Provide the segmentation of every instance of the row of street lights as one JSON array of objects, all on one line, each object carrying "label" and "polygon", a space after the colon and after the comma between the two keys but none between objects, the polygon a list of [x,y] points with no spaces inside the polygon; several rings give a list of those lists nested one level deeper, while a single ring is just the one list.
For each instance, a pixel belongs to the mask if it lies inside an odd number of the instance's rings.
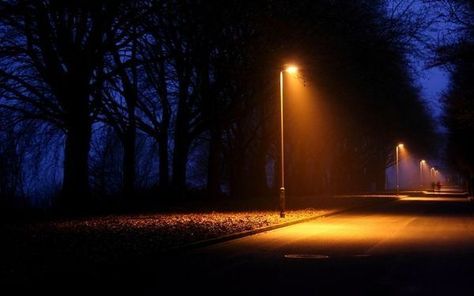
[{"label": "row of street lights", "polygon": [[[280,118],[281,154],[281,184],[279,197],[280,217],[283,218],[285,217],[286,200],[285,185],[285,170],[284,163],[285,159],[284,152],[284,90],[284,73],[294,74],[298,72],[298,67],[293,65],[289,65],[280,71]],[[399,167],[399,150],[404,148],[404,144],[400,143],[396,147],[396,190],[397,196],[399,193],[400,186],[399,177],[400,172]],[[425,160],[420,160],[420,182],[423,187],[423,165],[427,164]],[[437,176],[438,172],[433,166],[430,170],[431,177]]]},{"label": "row of street lights", "polygon": [[[424,181],[423,167],[428,164],[427,163],[425,160],[420,160],[420,186],[423,187]],[[439,173],[439,172],[435,167],[431,167],[430,170],[430,176],[431,178],[435,178],[438,177]]]},{"label": "row of street lights", "polygon": [[[397,196],[399,193],[400,184],[399,179],[399,150],[404,148],[404,144],[403,143],[399,143],[396,147],[396,190]],[[424,165],[427,165],[427,163],[423,158],[419,163],[420,187],[421,186],[422,188],[424,183],[423,180],[423,169]],[[430,176],[431,178],[435,178],[439,175],[439,171],[434,167],[430,167]]]}]

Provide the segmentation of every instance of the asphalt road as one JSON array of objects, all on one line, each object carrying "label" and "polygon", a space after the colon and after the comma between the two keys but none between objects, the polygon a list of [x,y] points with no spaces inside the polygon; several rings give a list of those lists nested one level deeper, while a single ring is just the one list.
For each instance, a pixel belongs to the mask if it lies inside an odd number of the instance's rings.
[{"label": "asphalt road", "polygon": [[375,208],[353,211],[259,234],[175,255],[150,260],[146,281],[137,284],[136,290],[152,295],[202,294],[241,295],[328,295],[474,295],[474,204],[463,198],[406,198],[401,200],[384,204]]}]

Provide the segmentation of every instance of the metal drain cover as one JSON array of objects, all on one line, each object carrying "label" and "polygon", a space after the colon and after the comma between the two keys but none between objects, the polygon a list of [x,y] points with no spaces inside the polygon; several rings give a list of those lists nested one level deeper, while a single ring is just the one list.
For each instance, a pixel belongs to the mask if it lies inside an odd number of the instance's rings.
[{"label": "metal drain cover", "polygon": [[371,257],[370,256],[369,254],[355,254],[357,255],[353,255],[352,257],[361,258]]},{"label": "metal drain cover", "polygon": [[328,255],[318,254],[287,254],[283,257],[290,259],[320,259],[318,260],[325,259],[329,259],[329,257]]},{"label": "metal drain cover", "polygon": [[[287,254],[283,256],[288,259],[317,259],[315,260],[329,259],[330,257],[329,255],[319,254]],[[356,255],[338,256],[332,256],[332,258],[367,258],[371,256],[368,254],[354,254]]]}]

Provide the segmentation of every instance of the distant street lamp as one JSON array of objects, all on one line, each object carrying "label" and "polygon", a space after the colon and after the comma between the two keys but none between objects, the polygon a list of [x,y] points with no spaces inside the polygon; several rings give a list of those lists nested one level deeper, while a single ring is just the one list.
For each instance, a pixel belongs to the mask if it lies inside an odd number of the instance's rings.
[{"label": "distant street lamp", "polygon": [[403,148],[404,146],[405,145],[401,143],[396,146],[396,193],[398,196],[399,192],[399,158],[399,149]]},{"label": "distant street lamp", "polygon": [[423,187],[423,165],[427,162],[424,160],[420,160],[420,186]]},{"label": "distant street lamp", "polygon": [[279,199],[280,213],[280,217],[283,218],[285,217],[286,198],[285,195],[285,184],[284,163],[284,110],[283,105],[284,107],[284,95],[283,84],[284,72],[287,72],[291,74],[297,73],[298,69],[296,66],[291,65],[280,71],[280,111],[281,145],[281,183]]}]

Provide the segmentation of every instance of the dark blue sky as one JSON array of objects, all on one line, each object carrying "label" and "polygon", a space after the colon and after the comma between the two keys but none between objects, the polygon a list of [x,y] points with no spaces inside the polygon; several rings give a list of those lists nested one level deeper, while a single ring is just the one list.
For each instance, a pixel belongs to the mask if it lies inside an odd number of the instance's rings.
[{"label": "dark blue sky", "polygon": [[[442,95],[449,85],[449,73],[444,69],[439,67],[435,68],[426,67],[435,59],[435,54],[432,49],[436,47],[442,41],[446,42],[447,40],[454,41],[457,37],[452,33],[456,26],[449,22],[445,16],[449,14],[445,3],[420,0],[386,0],[388,15],[403,20],[405,19],[410,20],[424,20],[427,27],[423,33],[426,37],[423,44],[414,42],[414,46],[419,46],[419,52],[415,55],[407,57],[414,63],[416,69],[413,77],[421,89],[421,93],[430,111],[432,111],[435,118],[439,120],[443,112],[441,100]],[[438,126],[442,129],[441,124]],[[427,42],[430,46],[426,46]]]},{"label": "dark blue sky", "polygon": [[421,70],[420,77],[418,78],[420,85],[422,88],[422,95],[428,106],[430,110],[434,113],[435,117],[439,117],[442,112],[442,105],[440,101],[443,91],[445,91],[448,85],[449,81],[449,77],[448,73],[444,70],[440,68],[430,68],[432,69]]}]

